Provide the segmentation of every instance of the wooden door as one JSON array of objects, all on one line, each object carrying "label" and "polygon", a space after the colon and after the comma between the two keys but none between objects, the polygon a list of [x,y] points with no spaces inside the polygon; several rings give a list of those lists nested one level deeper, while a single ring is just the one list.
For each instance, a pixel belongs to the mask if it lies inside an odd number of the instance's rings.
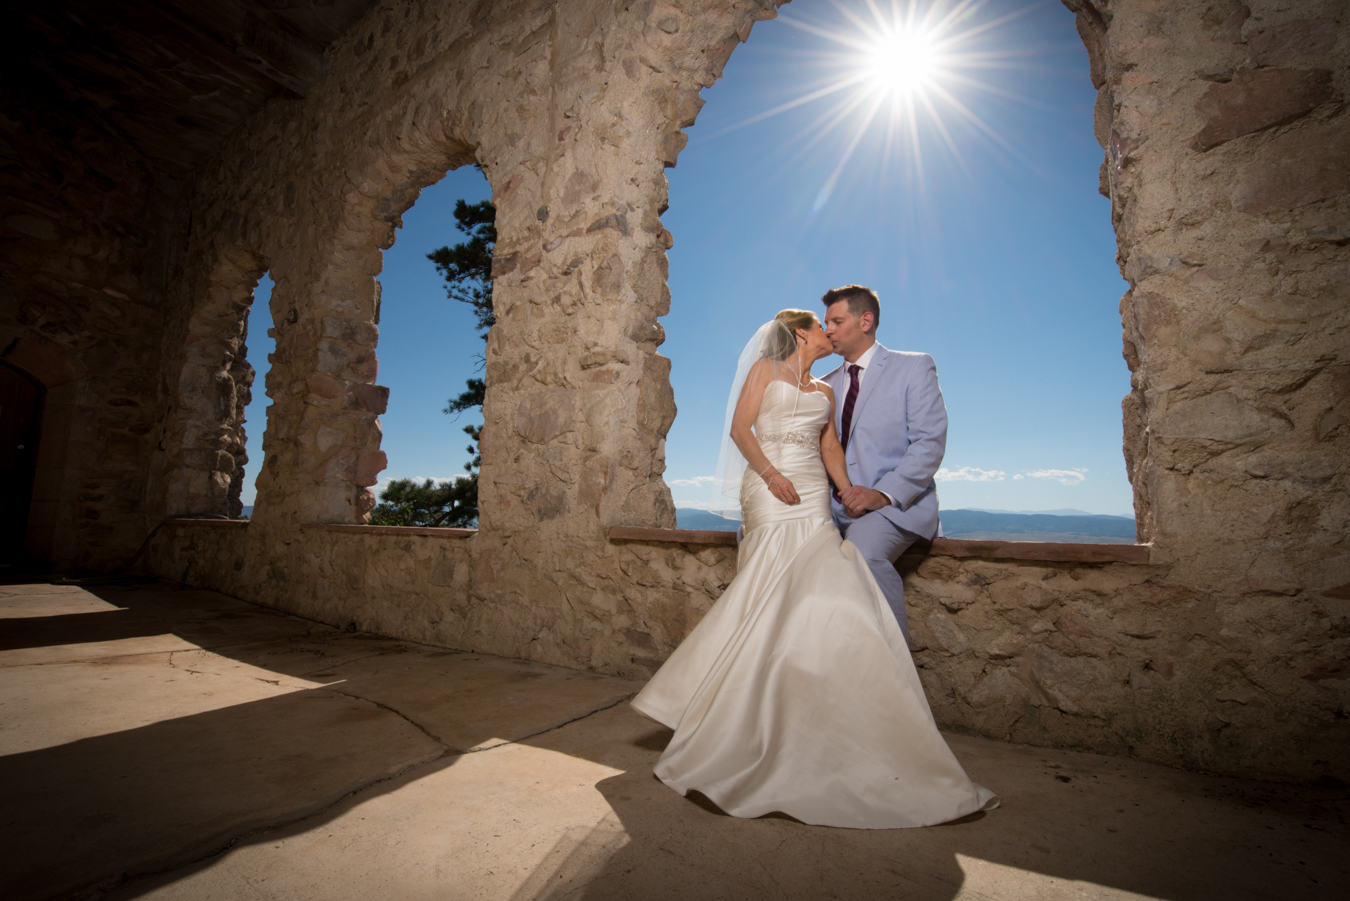
[{"label": "wooden door", "polygon": [[0,563],[15,563],[23,558],[23,546],[33,485],[37,442],[43,391],[40,385],[24,373],[0,361]]}]

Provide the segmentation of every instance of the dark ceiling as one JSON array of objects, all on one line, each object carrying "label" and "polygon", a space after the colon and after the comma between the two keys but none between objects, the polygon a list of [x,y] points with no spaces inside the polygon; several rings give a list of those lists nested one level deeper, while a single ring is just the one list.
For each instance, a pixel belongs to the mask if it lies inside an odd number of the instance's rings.
[{"label": "dark ceiling", "polygon": [[58,0],[18,3],[8,0],[3,18],[3,62],[7,100],[70,110],[124,136],[144,155],[174,168],[189,168],[211,153],[242,120],[273,97],[304,97],[322,75],[324,49],[374,6],[376,0]]}]

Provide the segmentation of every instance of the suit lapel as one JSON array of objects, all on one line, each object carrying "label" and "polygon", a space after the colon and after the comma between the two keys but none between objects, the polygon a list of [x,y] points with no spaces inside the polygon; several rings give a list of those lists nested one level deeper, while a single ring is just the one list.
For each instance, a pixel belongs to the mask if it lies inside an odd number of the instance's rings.
[{"label": "suit lapel", "polygon": [[876,387],[889,360],[890,354],[889,350],[878,344],[872,360],[868,370],[863,373],[863,382],[854,406],[853,415],[850,425],[850,431],[849,440],[851,445],[852,437],[862,419],[864,409],[868,400]]}]

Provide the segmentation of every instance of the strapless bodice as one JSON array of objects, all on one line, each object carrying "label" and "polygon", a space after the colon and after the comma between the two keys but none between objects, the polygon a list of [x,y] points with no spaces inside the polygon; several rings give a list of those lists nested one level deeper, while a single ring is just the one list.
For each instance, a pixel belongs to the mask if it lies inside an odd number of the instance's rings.
[{"label": "strapless bodice", "polygon": [[755,423],[755,431],[762,443],[765,436],[797,432],[804,432],[817,441],[819,434],[828,419],[830,407],[828,399],[822,391],[806,392],[784,381],[774,380],[766,386],[758,417]]},{"label": "strapless bodice", "polygon": [[819,436],[829,419],[830,404],[827,396],[821,391],[806,392],[787,382],[773,380],[766,388],[754,429],[761,448],[777,470],[792,482],[801,500],[800,504],[786,505],[774,497],[759,474],[747,468],[741,483],[741,504],[744,533],[748,535],[755,529],[768,523],[800,520],[831,521],[829,486],[820,455]]}]

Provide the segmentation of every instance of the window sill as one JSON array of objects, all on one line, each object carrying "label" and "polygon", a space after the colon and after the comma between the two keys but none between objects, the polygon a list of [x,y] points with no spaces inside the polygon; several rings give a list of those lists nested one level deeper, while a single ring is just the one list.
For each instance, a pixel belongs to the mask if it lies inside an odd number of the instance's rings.
[{"label": "window sill", "polygon": [[170,517],[163,522],[167,525],[178,526],[184,525],[242,529],[248,526],[249,519],[232,519],[209,517],[202,517],[183,516],[179,517]]},{"label": "window sill", "polygon": [[414,536],[435,537],[449,539],[462,539],[469,538],[477,534],[477,530],[445,527],[419,527],[377,526],[358,524],[321,523],[305,523],[300,527],[306,531],[325,531],[380,535],[391,537],[404,536]]},{"label": "window sill", "polygon": [[[941,556],[964,558],[1019,560],[1044,562],[1112,563],[1149,564],[1150,545],[1101,544],[972,540],[939,538],[928,544],[910,546],[904,555]],[[735,532],[644,528],[616,526],[608,529],[609,540],[616,541],[732,547],[736,546]]]}]

